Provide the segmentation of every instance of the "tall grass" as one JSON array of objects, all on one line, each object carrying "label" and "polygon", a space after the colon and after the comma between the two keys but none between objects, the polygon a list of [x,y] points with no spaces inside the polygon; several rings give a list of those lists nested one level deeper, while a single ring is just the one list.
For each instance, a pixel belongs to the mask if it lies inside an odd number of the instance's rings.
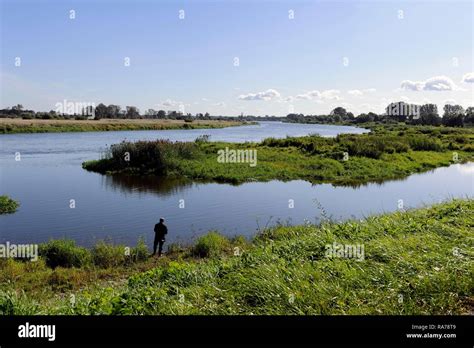
[{"label": "tall grass", "polygon": [[130,248],[123,245],[114,245],[101,240],[91,249],[87,249],[83,247],[77,246],[73,240],[54,240],[39,245],[39,256],[44,259],[47,266],[51,268],[61,267],[66,268],[96,267],[105,268],[114,267],[130,263],[142,261],[147,259],[149,255],[149,250],[141,238],[136,247]]},{"label": "tall grass", "polygon": [[[325,222],[319,225],[285,226],[281,225],[265,230],[238,254],[227,252],[233,246],[232,242],[214,232],[200,238],[192,249],[198,251],[199,258],[164,258],[158,267],[132,275],[124,286],[113,286],[76,292],[76,301],[74,305],[69,304],[68,298],[34,302],[32,298],[0,292],[0,313],[23,313],[160,315],[164,314],[175,315],[203,314],[212,315],[268,315],[399,314],[406,315],[421,314],[465,314],[470,312],[474,293],[473,254],[469,243],[474,223],[474,200],[455,200],[431,207],[370,217],[362,221],[349,221],[341,223]],[[327,246],[335,242],[345,244],[364,244],[365,256],[362,260],[344,257],[327,257]],[[67,280],[74,281],[74,274],[64,271],[53,279],[58,287],[67,286]]]},{"label": "tall grass", "polygon": [[198,238],[195,244],[192,249],[192,254],[199,257],[215,257],[230,251],[230,243],[228,239],[224,236],[215,231],[212,231]]}]

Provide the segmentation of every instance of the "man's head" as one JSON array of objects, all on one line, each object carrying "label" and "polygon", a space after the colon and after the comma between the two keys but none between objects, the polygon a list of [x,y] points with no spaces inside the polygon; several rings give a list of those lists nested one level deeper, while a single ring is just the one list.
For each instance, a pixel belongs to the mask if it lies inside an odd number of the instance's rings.
[{"label": "man's head", "polygon": [[164,221],[164,218],[160,218],[159,221],[161,223],[165,222]]}]

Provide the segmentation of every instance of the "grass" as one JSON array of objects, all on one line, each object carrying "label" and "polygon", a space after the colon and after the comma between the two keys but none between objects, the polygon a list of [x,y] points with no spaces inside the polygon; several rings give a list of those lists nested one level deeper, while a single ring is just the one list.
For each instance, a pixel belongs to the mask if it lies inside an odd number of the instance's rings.
[{"label": "grass", "polygon": [[[203,237],[191,248],[175,248],[154,267],[143,272],[135,272],[124,282],[98,286],[82,286],[81,290],[52,295],[32,291],[27,287],[42,286],[38,279],[45,266],[41,263],[27,263],[9,260],[1,268],[0,314],[47,314],[182,315],[197,314],[220,315],[263,315],[404,314],[472,314],[474,297],[474,276],[472,244],[474,221],[474,200],[454,200],[431,207],[370,217],[364,220],[339,223],[325,222],[320,225],[278,226],[263,231],[250,242],[239,239],[229,240],[215,232]],[[336,243],[364,246],[364,257],[362,261],[352,258],[327,257],[327,246]],[[82,277],[82,268],[61,268],[49,281],[55,284],[72,284]],[[7,282],[5,277],[14,277],[17,281]],[[75,301],[70,302],[73,293]]]},{"label": "grass", "polygon": [[[346,134],[331,138],[324,138],[316,135],[278,139],[269,138],[259,143],[238,143],[210,142],[203,139],[186,143],[182,142],[156,141],[131,143],[127,142],[111,146],[103,159],[90,161],[83,163],[85,169],[102,173],[125,173],[141,175],[153,174],[171,177],[185,177],[191,179],[211,180],[223,182],[240,183],[248,181],[288,180],[301,179],[315,183],[328,182],[338,185],[354,184],[400,178],[416,173],[458,162],[474,160],[474,128],[466,128],[398,126],[393,128],[375,127],[370,134]],[[234,150],[257,150],[257,166],[251,166],[247,163],[218,163],[218,151],[227,148]],[[128,152],[129,158],[124,160]]]},{"label": "grass", "polygon": [[23,133],[38,133],[61,132],[82,132],[105,131],[143,130],[191,129],[208,128],[219,128],[242,125],[248,123],[244,122],[213,120],[196,120],[192,122],[188,122],[181,120],[165,120],[161,119],[157,120],[145,119],[112,119],[90,120],[41,120],[37,119],[29,120],[5,118],[0,118],[0,134]]},{"label": "grass", "polygon": [[16,212],[19,206],[18,202],[5,195],[1,195],[0,198],[0,215],[3,214],[10,214]]}]

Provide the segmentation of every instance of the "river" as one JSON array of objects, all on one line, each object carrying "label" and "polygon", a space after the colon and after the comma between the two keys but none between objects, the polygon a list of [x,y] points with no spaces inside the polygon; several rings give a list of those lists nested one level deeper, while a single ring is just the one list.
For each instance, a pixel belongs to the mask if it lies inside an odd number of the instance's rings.
[{"label": "river", "polygon": [[[173,140],[192,140],[200,135],[209,134],[211,141],[227,141],[234,142],[257,141],[270,137],[300,136],[315,133],[325,136],[334,136],[340,133],[360,133],[366,131],[354,127],[263,122],[256,125],[218,129],[68,133],[14,134],[0,135],[0,193],[8,195],[22,203],[16,214],[0,216],[0,242],[31,243],[44,242],[50,239],[69,238],[84,246],[90,246],[99,240],[107,239],[133,246],[141,236],[149,244],[153,238],[153,226],[161,216],[165,217],[169,232],[168,242],[190,243],[198,236],[210,230],[217,230],[229,236],[240,235],[251,236],[259,229],[278,223],[295,224],[321,221],[321,208],[335,221],[397,210],[401,199],[405,208],[416,207],[455,197],[472,197],[474,193],[474,163],[458,164],[411,176],[403,180],[390,181],[380,184],[374,183],[357,187],[335,187],[329,184],[314,185],[300,180],[285,182],[277,181],[247,183],[240,185],[194,182],[153,177],[107,176],[85,171],[80,167],[83,161],[99,158],[107,146],[125,140],[131,141],[161,138]],[[74,209],[70,203],[74,199]]]}]

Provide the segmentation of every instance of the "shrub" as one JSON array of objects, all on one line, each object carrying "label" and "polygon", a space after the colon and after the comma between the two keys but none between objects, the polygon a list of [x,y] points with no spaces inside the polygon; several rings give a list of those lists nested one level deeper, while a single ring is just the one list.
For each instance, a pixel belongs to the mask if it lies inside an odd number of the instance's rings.
[{"label": "shrub", "polygon": [[114,169],[122,169],[128,167],[134,168],[140,171],[152,171],[157,174],[164,175],[169,171],[175,169],[176,159],[193,159],[198,153],[198,149],[196,144],[191,142],[172,142],[168,140],[158,140],[154,141],[123,142],[111,146],[105,156],[111,161],[108,164]]},{"label": "shrub", "polygon": [[3,196],[0,196],[0,214],[8,214],[13,213],[18,209],[19,203],[16,201],[5,195],[1,195]]},{"label": "shrub", "polygon": [[27,299],[24,293],[19,294],[19,295],[14,292],[5,292],[0,290],[0,315],[31,315],[37,313],[38,309],[36,304]]},{"label": "shrub", "polygon": [[59,266],[64,267],[81,267],[91,263],[90,254],[87,249],[75,245],[75,241],[71,240],[53,240],[49,242],[41,245],[40,244],[39,251],[40,256],[44,258],[48,267],[55,268]]},{"label": "shrub", "polygon": [[230,250],[230,243],[228,239],[224,236],[214,231],[212,231],[207,234],[199,237],[196,243],[192,249],[192,254],[199,257],[215,257],[220,255],[224,252]]},{"label": "shrub", "polygon": [[103,241],[99,241],[92,249],[91,252],[92,258],[94,265],[104,268],[112,267],[120,265],[124,263],[126,258],[124,246],[115,246],[107,243]]},{"label": "shrub", "polygon": [[204,134],[199,136],[195,139],[196,144],[197,143],[205,143],[209,142],[210,136],[212,136],[208,134]]},{"label": "shrub", "polygon": [[66,290],[70,290],[79,286],[87,282],[87,277],[85,276],[87,273],[80,269],[67,269],[58,267],[48,276],[47,281],[50,286],[55,290],[59,290],[63,291]]},{"label": "shrub", "polygon": [[370,135],[364,136],[350,137],[348,142],[343,142],[347,149],[350,155],[370,158],[379,159],[383,153],[397,153],[406,152],[409,150],[409,146],[400,139],[393,137],[375,137],[369,134]]},{"label": "shrub", "polygon": [[132,249],[131,254],[132,260],[135,262],[139,261],[143,261],[147,259],[149,255],[149,251],[147,246],[143,239],[141,238],[140,238],[135,248]]},{"label": "shrub", "polygon": [[426,136],[416,135],[417,136],[410,137],[408,138],[408,142],[411,149],[415,151],[438,151],[436,152],[442,151],[442,145],[438,139],[432,139]]},{"label": "shrub", "polygon": [[465,151],[470,152],[474,152],[474,144],[467,144],[463,146],[462,150]]}]

